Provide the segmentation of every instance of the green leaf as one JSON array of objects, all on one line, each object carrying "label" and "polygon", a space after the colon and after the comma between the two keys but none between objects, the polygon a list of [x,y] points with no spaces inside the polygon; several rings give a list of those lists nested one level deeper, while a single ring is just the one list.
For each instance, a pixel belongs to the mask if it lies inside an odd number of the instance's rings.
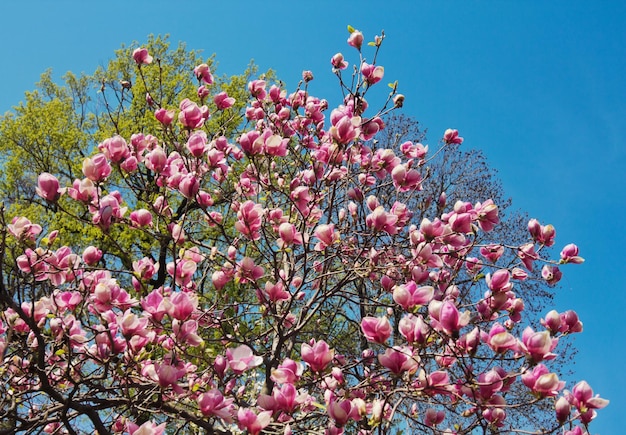
[{"label": "green leaf", "polygon": [[356,29],[350,25],[348,25],[347,28],[350,34],[354,32]]}]

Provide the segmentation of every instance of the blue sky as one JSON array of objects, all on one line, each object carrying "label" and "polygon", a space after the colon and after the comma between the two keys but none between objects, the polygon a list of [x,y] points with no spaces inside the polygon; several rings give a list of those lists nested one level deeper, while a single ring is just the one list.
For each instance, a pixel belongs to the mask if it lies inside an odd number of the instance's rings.
[{"label": "blue sky", "polygon": [[170,34],[172,42],[186,41],[188,48],[203,49],[206,56],[216,52],[220,73],[233,74],[241,72],[252,58],[264,69],[271,68],[293,89],[303,69],[311,69],[315,75],[311,91],[322,97],[338,91],[329,67],[329,58],[338,50],[348,55],[346,24],[351,24],[371,38],[383,28],[387,36],[378,62],[385,66],[385,81],[398,80],[406,99],[404,113],[418,119],[427,129],[433,143],[447,127],[458,128],[469,146],[482,149],[502,179],[506,193],[513,198],[514,205],[545,223],[552,223],[557,228],[557,245],[577,242],[586,261],[582,266],[567,267],[556,301],[557,310],[576,309],[584,323],[585,332],[575,340],[580,351],[574,368],[577,379],[586,379],[596,391],[612,402],[592,425],[592,433],[615,434],[623,431],[621,410],[626,407],[623,391],[626,385],[620,368],[626,358],[624,255],[626,236],[622,219],[626,216],[626,151],[622,138],[626,117],[626,3],[618,1],[589,2],[569,1],[533,2],[414,1],[348,2],[318,0],[314,2],[266,1],[260,4],[242,1],[220,2],[122,1],[35,1],[5,3],[0,18],[0,113],[21,101],[24,91],[32,89],[40,74],[50,66],[59,75],[67,71],[91,73],[97,66],[105,64],[120,44],[146,40],[147,34]]}]

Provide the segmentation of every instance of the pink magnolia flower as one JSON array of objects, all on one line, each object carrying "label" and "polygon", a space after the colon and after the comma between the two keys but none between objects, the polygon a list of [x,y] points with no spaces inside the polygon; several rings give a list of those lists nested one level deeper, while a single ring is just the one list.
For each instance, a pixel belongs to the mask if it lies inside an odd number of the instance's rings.
[{"label": "pink magnolia flower", "polygon": [[569,418],[571,411],[571,406],[566,397],[562,395],[555,403],[555,410],[557,419],[560,423],[564,423]]},{"label": "pink magnolia flower", "polygon": [[98,145],[98,149],[111,161],[115,163],[118,163],[129,157],[131,153],[127,143],[121,136],[117,135],[107,139]]},{"label": "pink magnolia flower", "polygon": [[142,48],[138,48],[133,51],[132,56],[135,62],[139,65],[152,63],[153,59],[153,57],[151,56],[146,48],[140,47]]},{"label": "pink magnolia flower", "polygon": [[549,247],[553,246],[555,238],[556,233],[555,228],[551,225],[542,226],[536,219],[531,219],[528,224],[528,229],[534,241],[542,244]]},{"label": "pink magnolia flower", "polygon": [[147,227],[152,225],[152,214],[148,210],[144,209],[139,209],[132,212],[129,217],[133,226],[138,227]]},{"label": "pink magnolia flower", "polygon": [[197,399],[198,406],[203,415],[207,416],[212,415],[219,417],[227,423],[232,423],[235,409],[234,403],[234,398],[225,398],[219,390],[215,389],[211,389],[211,390],[200,395]]},{"label": "pink magnolia flower", "polygon": [[314,249],[317,251],[322,251],[336,243],[340,241],[340,236],[339,232],[335,232],[335,228],[334,224],[320,224],[314,232],[314,236],[319,240]]},{"label": "pink magnolia flower", "polygon": [[252,349],[245,345],[241,345],[234,349],[226,349],[226,355],[229,366],[236,374],[241,374],[248,370],[249,370],[262,364],[264,358],[254,355]]},{"label": "pink magnolia flower", "polygon": [[197,79],[207,84],[213,84],[214,81],[208,65],[203,63],[199,65],[194,68],[194,74],[196,75]]},{"label": "pink magnolia flower", "polygon": [[335,422],[338,427],[343,427],[350,419],[357,421],[361,419],[358,408],[353,404],[351,400],[338,400],[333,399],[327,406],[327,410],[329,415]]},{"label": "pink magnolia flower", "polygon": [[340,53],[336,53],[331,59],[331,63],[334,69],[338,70],[342,70],[347,68],[348,64],[344,59],[344,56]]},{"label": "pink magnolia flower", "polygon": [[257,414],[251,409],[242,407],[238,409],[237,416],[237,422],[240,429],[247,430],[250,435],[257,435],[266,427],[271,423],[272,411],[262,411]]},{"label": "pink magnolia flower", "polygon": [[484,340],[495,353],[502,353],[511,350],[515,351],[518,347],[518,341],[513,335],[509,333],[507,329],[499,323],[495,323],[491,328],[489,334],[483,336],[483,342]]},{"label": "pink magnolia flower", "polygon": [[355,117],[344,115],[335,122],[333,122],[329,132],[332,138],[339,144],[344,145],[348,145],[359,137],[361,130],[360,131],[361,123],[361,118],[356,116]]},{"label": "pink magnolia flower", "polygon": [[384,67],[367,64],[365,61],[361,65],[361,72],[365,81],[368,85],[372,85],[379,82],[383,78],[384,74]]},{"label": "pink magnolia flower", "polygon": [[59,188],[59,183],[56,177],[51,174],[44,172],[38,176],[38,184],[36,189],[36,193],[47,201],[54,202],[58,200],[64,190]]},{"label": "pink magnolia flower", "polygon": [[491,199],[490,199],[482,203],[476,203],[473,209],[477,212],[478,224],[483,231],[491,231],[495,225],[499,223],[498,208]]},{"label": "pink magnolia flower", "polygon": [[398,375],[405,371],[411,373],[415,372],[418,367],[419,357],[413,355],[412,350],[408,347],[395,346],[391,348],[387,348],[384,354],[378,355],[378,362],[384,367],[390,370],[394,374]]},{"label": "pink magnolia flower", "polygon": [[184,99],[179,106],[180,112],[178,116],[179,122],[185,127],[191,129],[195,129],[200,128],[208,117],[208,112],[206,112],[200,107],[195,103],[188,99]]},{"label": "pink magnolia flower", "polygon": [[586,381],[581,381],[575,385],[571,392],[566,392],[565,395],[570,404],[583,413],[589,410],[601,409],[605,407],[609,404],[608,400],[600,398],[597,394],[593,397],[593,391]]},{"label": "pink magnolia flower", "polygon": [[287,357],[276,369],[272,370],[271,378],[274,382],[281,383],[294,383],[298,381],[303,372],[303,365],[292,360]]},{"label": "pink magnolia flower", "polygon": [[445,413],[442,411],[438,411],[432,408],[428,408],[425,413],[423,419],[425,425],[433,427],[439,424],[443,421],[445,417]]},{"label": "pink magnolia flower", "polygon": [[443,136],[444,141],[448,144],[460,144],[462,143],[464,139],[463,138],[459,136],[458,130],[454,129],[447,129],[444,133],[444,138]]},{"label": "pink magnolia flower", "polygon": [[83,252],[82,258],[84,262],[88,265],[92,266],[96,264],[101,258],[103,254],[101,250],[93,246],[88,246]]},{"label": "pink magnolia flower", "polygon": [[355,48],[360,51],[363,43],[364,38],[362,32],[361,32],[357,30],[353,30],[350,34],[350,35],[347,41],[349,45]]},{"label": "pink magnolia flower", "polygon": [[199,157],[203,155],[208,149],[207,142],[207,137],[206,132],[202,131],[197,131],[190,135],[189,139],[187,140],[186,147],[189,151],[194,157]]},{"label": "pink magnolia flower", "polygon": [[510,274],[508,270],[504,269],[499,269],[501,270],[496,271],[493,275],[489,274],[486,275],[485,280],[490,290],[495,293],[506,292],[510,291],[513,285],[510,281]]},{"label": "pink magnolia flower", "polygon": [[494,263],[503,255],[504,251],[504,246],[495,244],[489,244],[491,245],[484,246],[480,248],[480,252],[483,257],[490,261]]},{"label": "pink magnolia flower", "polygon": [[543,266],[541,274],[543,279],[550,285],[555,285],[562,277],[562,273],[558,267],[547,264]]},{"label": "pink magnolia flower", "polygon": [[529,325],[523,332],[522,339],[518,349],[526,354],[535,362],[552,359],[556,357],[556,355],[550,352],[556,347],[559,339],[552,338],[549,331],[535,332]]},{"label": "pink magnolia flower", "polygon": [[129,428],[128,429],[130,435],[161,435],[165,433],[166,423],[162,423],[158,425],[150,421],[144,423],[140,426],[133,424],[128,424]]},{"label": "pink magnolia flower", "polygon": [[168,298],[163,301],[166,312],[171,318],[179,320],[184,320],[188,319],[198,306],[198,298],[196,294],[185,292],[175,292]]},{"label": "pink magnolia flower", "polygon": [[470,311],[465,311],[464,313],[460,313],[457,307],[452,301],[447,300],[442,303],[438,301],[431,301],[429,305],[429,312],[431,315],[431,323],[433,323],[433,327],[441,329],[448,334],[455,335],[466,325],[469,323],[470,317]]},{"label": "pink magnolia flower", "polygon": [[289,300],[291,298],[291,294],[285,290],[282,282],[280,281],[275,284],[270,281],[267,281],[264,288],[263,295],[267,297],[271,302],[277,302],[285,300]]},{"label": "pink magnolia flower", "polygon": [[400,334],[406,339],[408,343],[416,343],[421,345],[426,343],[430,332],[430,328],[421,315],[415,316],[412,314],[408,314],[400,320],[398,327]]},{"label": "pink magnolia flower", "polygon": [[542,397],[552,397],[557,395],[559,391],[563,389],[565,385],[565,381],[559,381],[558,376],[554,373],[550,373],[548,369],[542,364],[538,364],[531,370],[527,370],[522,376],[522,382],[534,393]]},{"label": "pink magnolia flower", "polygon": [[248,83],[248,90],[252,96],[259,100],[264,100],[267,95],[266,86],[266,82],[263,80],[254,80]]},{"label": "pink magnolia flower", "polygon": [[414,281],[410,281],[405,284],[395,286],[393,289],[393,300],[397,303],[406,311],[410,311],[417,306],[426,305],[431,301],[434,295],[434,288],[430,286],[424,286],[418,287]]},{"label": "pink magnolia flower", "polygon": [[363,318],[361,322],[361,329],[367,340],[381,344],[382,344],[391,336],[392,328],[387,317],[378,318],[369,316]]},{"label": "pink magnolia flower", "polygon": [[86,158],[83,162],[82,169],[85,176],[90,180],[94,182],[101,182],[105,180],[111,173],[111,167],[105,155],[103,154],[97,154],[91,158]]},{"label": "pink magnolia flower", "polygon": [[174,110],[168,110],[164,108],[160,108],[155,111],[155,117],[159,122],[165,126],[169,126],[173,121],[176,113]]},{"label": "pink magnolia flower", "polygon": [[262,218],[265,212],[263,207],[261,204],[257,204],[250,200],[248,200],[242,204],[237,212],[237,222],[235,222],[235,228],[243,235],[252,240],[259,240],[261,236],[260,231],[262,224]]},{"label": "pink magnolia flower", "polygon": [[584,259],[578,255],[579,249],[575,244],[567,244],[563,249],[560,254],[561,258],[561,263],[566,264],[564,263],[580,264],[584,262]]},{"label": "pink magnolia flower", "polygon": [[229,97],[227,93],[225,92],[221,92],[217,94],[216,94],[213,100],[216,105],[218,110],[224,110],[229,108],[233,106],[236,101],[234,97]]},{"label": "pink magnolia flower", "polygon": [[334,350],[330,349],[327,343],[324,340],[316,341],[312,339],[309,344],[303,343],[301,347],[301,352],[302,360],[308,364],[311,368],[311,370],[318,373],[324,370],[334,357]]},{"label": "pink magnolia flower", "polygon": [[237,263],[237,268],[236,277],[240,279],[240,283],[254,282],[260,279],[264,274],[264,270],[262,266],[256,265],[253,259],[249,257],[244,257],[241,261]]},{"label": "pink magnolia flower", "polygon": [[536,253],[534,243],[528,243],[519,247],[517,253],[518,259],[519,257],[527,270],[532,271],[533,269],[533,262],[539,258],[539,255]]}]

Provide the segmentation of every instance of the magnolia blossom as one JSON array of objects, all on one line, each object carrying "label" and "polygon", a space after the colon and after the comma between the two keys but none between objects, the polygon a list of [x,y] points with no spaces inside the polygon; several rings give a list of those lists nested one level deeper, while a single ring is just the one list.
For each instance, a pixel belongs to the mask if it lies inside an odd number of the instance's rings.
[{"label": "magnolia blossom", "polygon": [[241,374],[248,370],[258,366],[263,362],[263,358],[259,356],[254,356],[252,349],[245,345],[241,345],[236,348],[226,350],[226,355],[230,368],[237,374]]},{"label": "magnolia blossom", "polygon": [[153,57],[151,56],[146,48],[141,47],[136,49],[132,52],[132,56],[135,62],[139,65],[144,64],[148,64],[152,63],[153,59]]}]

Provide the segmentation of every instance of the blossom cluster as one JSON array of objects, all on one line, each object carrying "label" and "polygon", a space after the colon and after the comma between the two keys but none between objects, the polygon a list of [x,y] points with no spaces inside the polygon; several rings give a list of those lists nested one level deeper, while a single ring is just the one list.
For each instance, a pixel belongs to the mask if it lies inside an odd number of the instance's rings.
[{"label": "blossom cluster", "polygon": [[[553,286],[561,277],[560,265],[583,263],[577,245],[567,244],[555,260],[545,254],[555,243],[555,228],[532,219],[528,225],[528,241],[520,246],[483,241],[500,222],[498,205],[491,200],[447,204],[444,191],[440,198],[441,214],[416,223],[412,211],[427,178],[428,146],[412,142],[387,147],[373,140],[385,126],[384,115],[401,106],[405,98],[393,90],[378,112],[364,98],[384,78],[384,67],[364,58],[362,32],[352,29],[347,43],[360,53],[352,87],[340,106],[329,111],[329,103],[308,93],[313,74],[305,71],[302,85],[290,95],[281,86],[258,79],[247,84],[249,100],[240,106],[247,123],[235,137],[207,127],[213,111],[235,111],[238,102],[216,86],[208,64],[200,64],[192,73],[199,83],[198,102],[185,99],[176,107],[153,108],[161,130],[105,139],[82,165],[83,178],[63,183],[47,172],[39,176],[36,193],[60,213],[79,208],[84,221],[108,237],[123,231],[149,238],[153,243],[133,245],[130,263],[100,246],[51,248],[64,238],[57,230],[40,239],[43,228],[24,217],[15,217],[6,230],[20,251],[15,262],[21,285],[38,295],[27,301],[3,296],[4,310],[0,315],[0,372],[23,428],[38,427],[37,413],[49,416],[42,428],[45,433],[63,433],[82,416],[100,433],[161,434],[169,427],[194,426],[216,433],[260,433],[267,428],[283,433],[391,433],[399,422],[413,429],[445,434],[468,433],[479,427],[505,431],[529,423],[517,409],[540,402],[550,405],[550,433],[582,434],[605,401],[584,380],[569,390],[551,367],[565,336],[583,331],[577,313],[549,311],[534,328],[525,322],[525,303],[518,291],[528,280],[541,279]],[[331,68],[343,85],[348,62],[340,52],[331,58]],[[141,47],[132,54],[138,68],[152,68],[153,57]],[[449,128],[440,139],[441,148],[463,143],[458,131]],[[384,38],[377,36],[373,44],[378,51]]]}]

